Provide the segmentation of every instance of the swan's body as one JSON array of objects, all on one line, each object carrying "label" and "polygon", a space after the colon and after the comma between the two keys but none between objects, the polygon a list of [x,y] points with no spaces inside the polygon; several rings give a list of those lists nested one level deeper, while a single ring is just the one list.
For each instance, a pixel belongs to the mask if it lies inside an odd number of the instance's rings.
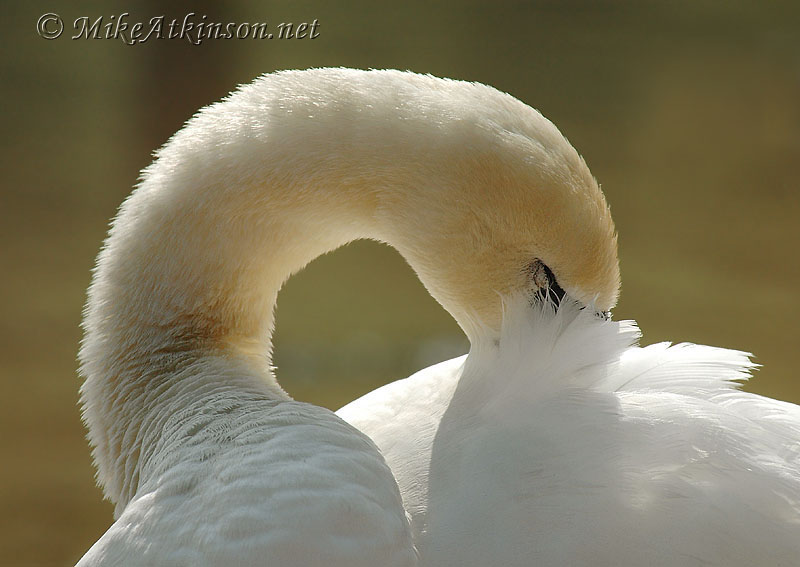
[{"label": "swan's body", "polygon": [[[489,87],[405,73],[333,69],[270,74],[199,113],[165,146],[115,220],[90,289],[81,359],[84,376],[82,399],[100,482],[116,508],[117,520],[78,565],[342,565],[753,564],[754,557],[788,565],[798,554],[800,479],[797,444],[800,416],[796,407],[737,392],[730,381],[745,377],[750,366],[743,354],[704,347],[633,347],[634,326],[601,320],[591,312],[608,310],[616,300],[619,277],[614,229],[602,194],[580,157],[550,122],[529,107]],[[382,388],[341,410],[340,415],[289,399],[271,375],[269,356],[275,299],[284,280],[312,259],[358,237],[387,241],[402,253],[434,296],[456,319],[472,341],[470,355]],[[567,295],[556,313],[538,298],[556,292]]]},{"label": "swan's body", "polygon": [[745,353],[697,345],[635,347],[638,331],[633,323],[602,322],[567,305],[556,316],[541,314],[509,320],[499,352],[477,352],[425,369],[412,377],[384,386],[336,412],[372,438],[382,450],[400,486],[423,566],[485,565],[554,566],[758,566],[796,565],[800,559],[800,407],[738,391],[735,382],[746,378],[752,366]]}]

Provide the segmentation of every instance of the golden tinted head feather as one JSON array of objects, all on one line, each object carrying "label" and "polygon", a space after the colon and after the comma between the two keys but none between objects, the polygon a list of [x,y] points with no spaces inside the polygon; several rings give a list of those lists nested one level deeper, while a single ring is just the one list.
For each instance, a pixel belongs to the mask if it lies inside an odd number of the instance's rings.
[{"label": "golden tinted head feather", "polygon": [[[432,135],[418,136],[405,153],[393,154],[398,163],[404,163],[404,183],[382,193],[388,225],[394,228],[387,240],[397,247],[417,271],[432,293],[459,321],[466,330],[471,326],[498,328],[502,306],[501,297],[530,290],[532,283],[529,267],[537,259],[550,268],[558,283],[572,298],[605,312],[616,303],[620,284],[616,232],[604,195],[581,157],[551,122],[533,109],[510,96],[483,85],[442,80],[440,88],[450,91],[440,101],[440,115],[453,117],[439,122]],[[430,128],[418,122],[418,128]]]}]

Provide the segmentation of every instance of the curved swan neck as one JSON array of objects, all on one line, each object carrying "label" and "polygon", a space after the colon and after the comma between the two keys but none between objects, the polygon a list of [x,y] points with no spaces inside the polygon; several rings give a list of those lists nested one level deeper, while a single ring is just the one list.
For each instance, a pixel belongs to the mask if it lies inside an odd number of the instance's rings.
[{"label": "curved swan neck", "polygon": [[[316,257],[360,237],[388,242],[406,259],[431,294],[446,308],[473,342],[498,336],[502,315],[501,296],[530,287],[526,266],[539,257],[550,266],[567,292],[586,303],[602,292],[607,303],[614,300],[618,278],[613,228],[603,196],[581,158],[551,123],[516,99],[485,86],[398,72],[325,69],[268,75],[197,114],[162,149],[114,220],[89,291],[81,352],[82,403],[101,483],[112,500],[122,504],[131,496],[153,446],[148,439],[171,410],[177,388],[184,406],[201,408],[206,387],[246,391],[263,400],[288,400],[269,368],[276,295],[287,278]],[[564,238],[567,227],[578,227],[578,237]]]}]

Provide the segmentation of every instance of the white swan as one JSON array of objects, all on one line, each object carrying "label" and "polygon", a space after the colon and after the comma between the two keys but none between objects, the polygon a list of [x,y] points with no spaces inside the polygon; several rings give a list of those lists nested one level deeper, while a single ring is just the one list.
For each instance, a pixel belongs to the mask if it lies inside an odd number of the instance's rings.
[{"label": "white swan", "polygon": [[[580,157],[550,122],[528,106],[489,87],[393,71],[324,69],[270,74],[197,114],[160,152],[114,222],[90,287],[82,349],[82,401],[100,483],[116,507],[116,521],[78,565],[790,565],[800,556],[800,412],[796,406],[738,392],[733,383],[746,377],[752,365],[743,353],[693,345],[636,347],[637,327],[595,316],[615,304],[619,281],[614,229],[604,197]],[[440,364],[371,393],[335,414],[288,398],[272,376],[269,357],[275,298],[283,282],[311,259],[356,238],[380,239],[398,248],[435,298],[454,316],[471,340],[470,356]]]}]

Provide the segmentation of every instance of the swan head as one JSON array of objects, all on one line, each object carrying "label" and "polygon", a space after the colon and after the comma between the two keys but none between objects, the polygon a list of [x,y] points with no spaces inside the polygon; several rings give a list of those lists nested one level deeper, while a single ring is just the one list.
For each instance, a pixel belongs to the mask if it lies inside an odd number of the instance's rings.
[{"label": "swan head", "polygon": [[425,193],[439,198],[418,202],[412,197],[405,202],[403,229],[406,235],[401,252],[415,268],[429,291],[456,319],[473,343],[481,336],[499,337],[506,300],[518,296],[530,297],[532,306],[544,298],[561,299],[561,294],[601,314],[609,311],[616,303],[620,285],[616,231],[604,195],[584,161],[553,124],[534,109],[491,88],[496,104],[481,105],[469,123],[458,123],[459,133],[450,138],[453,147],[445,151],[448,175],[428,175],[418,182],[426,186]]}]

